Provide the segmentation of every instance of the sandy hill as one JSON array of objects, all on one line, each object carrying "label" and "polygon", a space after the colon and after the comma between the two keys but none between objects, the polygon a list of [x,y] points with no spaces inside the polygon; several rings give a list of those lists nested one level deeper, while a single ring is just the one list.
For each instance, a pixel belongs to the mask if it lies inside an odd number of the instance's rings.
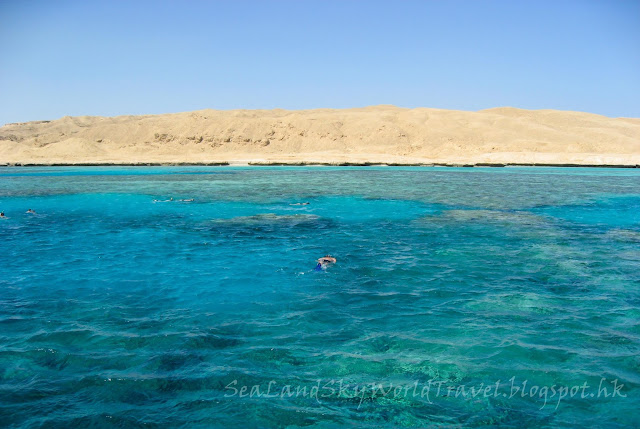
[{"label": "sandy hill", "polygon": [[57,120],[10,124],[0,127],[0,164],[148,163],[282,162],[287,163],[445,163],[449,164],[514,163],[613,165],[640,165],[640,119],[607,117],[587,113],[547,110],[532,111],[513,108],[499,108],[473,112],[423,108],[409,109],[390,106],[374,106],[354,109],[323,109],[296,111],[277,110],[204,110],[177,114],[107,117],[65,117]]}]

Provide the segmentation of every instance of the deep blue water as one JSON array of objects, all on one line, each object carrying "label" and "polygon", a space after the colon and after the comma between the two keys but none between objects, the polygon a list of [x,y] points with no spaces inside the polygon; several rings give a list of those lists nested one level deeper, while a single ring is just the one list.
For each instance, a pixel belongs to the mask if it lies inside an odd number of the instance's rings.
[{"label": "deep blue water", "polygon": [[[8,218],[0,221],[0,426],[17,427],[451,427],[639,427],[640,398],[640,171],[620,169],[493,168],[241,168],[237,167],[51,168],[0,168],[0,208]],[[329,253],[339,262],[321,273],[314,271],[315,259]]]}]

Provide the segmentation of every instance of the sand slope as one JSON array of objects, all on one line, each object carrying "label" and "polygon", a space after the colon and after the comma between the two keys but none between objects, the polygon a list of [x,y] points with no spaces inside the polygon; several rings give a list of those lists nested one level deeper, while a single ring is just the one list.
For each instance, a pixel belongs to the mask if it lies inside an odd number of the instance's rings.
[{"label": "sand slope", "polygon": [[409,109],[390,106],[373,106],[365,108],[336,110],[324,109],[298,111],[274,110],[240,110],[228,111],[206,110],[176,114],[109,117],[65,117],[58,120],[11,124],[0,127],[0,163],[143,163],[286,162],[331,163],[352,162],[477,164],[482,163],[538,163],[547,164],[640,165],[640,119],[607,117],[587,113],[545,110],[534,111],[511,108],[500,108],[471,112],[423,108]]}]

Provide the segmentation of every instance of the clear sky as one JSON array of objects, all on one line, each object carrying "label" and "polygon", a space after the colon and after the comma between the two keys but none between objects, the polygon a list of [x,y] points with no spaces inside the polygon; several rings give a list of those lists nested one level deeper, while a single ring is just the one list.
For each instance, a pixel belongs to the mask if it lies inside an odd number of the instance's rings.
[{"label": "clear sky", "polygon": [[143,0],[75,1],[0,0],[0,123],[58,118],[67,115],[107,115],[165,113],[200,109],[356,107],[379,104],[470,110],[506,106],[586,111],[611,116],[640,117],[640,0],[471,0],[319,1],[309,0],[147,1]]}]

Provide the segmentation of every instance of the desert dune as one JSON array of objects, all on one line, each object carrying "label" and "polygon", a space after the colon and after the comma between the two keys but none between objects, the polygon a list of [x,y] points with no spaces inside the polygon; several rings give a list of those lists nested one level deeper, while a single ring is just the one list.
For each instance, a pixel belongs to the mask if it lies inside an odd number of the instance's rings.
[{"label": "desert dune", "polygon": [[9,165],[190,163],[197,164],[264,164],[273,163],[296,164],[331,164],[352,163],[477,165],[490,164],[595,165],[636,166],[640,164],[640,118],[611,118],[589,113],[549,110],[526,110],[514,108],[496,108],[474,112],[424,108],[409,109],[390,106],[373,106],[353,109],[276,110],[204,110],[173,114],[107,117],[64,117],[58,120],[8,124],[0,128],[0,163]]}]

